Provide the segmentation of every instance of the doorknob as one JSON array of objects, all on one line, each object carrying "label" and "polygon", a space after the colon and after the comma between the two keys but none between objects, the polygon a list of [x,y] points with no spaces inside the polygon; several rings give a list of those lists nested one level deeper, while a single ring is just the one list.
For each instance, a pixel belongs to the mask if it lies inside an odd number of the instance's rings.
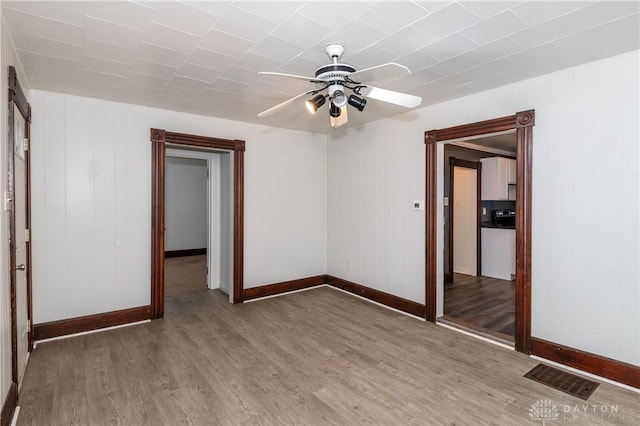
[{"label": "doorknob", "polygon": [[21,264],[16,266],[16,270],[20,270],[22,271],[26,270],[26,266],[25,264]]}]

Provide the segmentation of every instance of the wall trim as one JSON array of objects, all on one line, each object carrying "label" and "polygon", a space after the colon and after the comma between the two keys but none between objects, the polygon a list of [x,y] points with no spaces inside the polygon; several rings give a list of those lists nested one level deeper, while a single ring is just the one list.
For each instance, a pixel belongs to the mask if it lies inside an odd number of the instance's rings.
[{"label": "wall trim", "polygon": [[199,255],[203,255],[207,254],[207,248],[196,248],[194,249],[188,249],[178,250],[164,251],[164,257],[167,258],[182,257]]},{"label": "wall trim", "polygon": [[640,367],[620,361],[609,358],[562,345],[537,338],[531,338],[531,354],[543,358],[609,379],[621,383],[640,389]]},{"label": "wall trim", "polygon": [[72,334],[95,330],[110,327],[151,319],[152,319],[152,310],[150,305],[120,310],[49,322],[34,325],[34,340],[40,340]]},{"label": "wall trim", "polygon": [[250,288],[244,289],[243,296],[245,301],[279,294],[326,284],[327,282],[327,275],[319,275],[300,279],[276,283]]},{"label": "wall trim", "polygon": [[18,399],[17,384],[14,382],[12,382],[9,389],[6,397],[4,401],[0,415],[0,426],[8,426],[11,424],[14,413],[17,406],[17,397]]},{"label": "wall trim", "polygon": [[426,313],[426,309],[425,305],[387,293],[352,282],[333,276],[327,274],[327,284],[365,298],[382,304],[419,317],[424,318]]}]

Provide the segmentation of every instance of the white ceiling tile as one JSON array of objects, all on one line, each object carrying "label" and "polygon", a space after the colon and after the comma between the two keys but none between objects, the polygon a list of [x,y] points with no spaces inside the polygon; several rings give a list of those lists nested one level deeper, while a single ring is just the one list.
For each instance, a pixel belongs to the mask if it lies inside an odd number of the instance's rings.
[{"label": "white ceiling tile", "polygon": [[27,52],[22,52],[18,52],[24,66],[49,69],[70,73],[79,73],[81,69],[81,62],[44,55]]},{"label": "white ceiling tile", "polygon": [[473,58],[479,62],[488,62],[514,53],[522,49],[519,44],[514,41],[510,38],[504,38],[466,52],[469,57]]},{"label": "white ceiling tile", "polygon": [[410,27],[406,27],[392,34],[376,43],[374,46],[395,54],[397,56],[403,56],[415,51],[428,44],[429,44],[436,40]]},{"label": "white ceiling tile", "polygon": [[363,23],[379,30],[387,34],[393,33],[411,23],[431,14],[432,13],[411,2],[392,1],[394,2],[382,2],[368,11],[358,17],[357,20]]},{"label": "white ceiling tile", "polygon": [[82,66],[83,70],[89,70],[104,73],[122,76],[123,78],[128,72],[131,64],[126,63],[108,60],[103,58],[92,56],[82,56]]},{"label": "white ceiling tile", "polygon": [[12,27],[18,28],[21,33],[25,35],[29,35],[70,44],[81,45],[83,38],[83,31],[82,27],[67,24],[31,15],[27,15],[13,10],[3,10],[3,21],[10,22]]},{"label": "white ceiling tile", "polygon": [[147,44],[153,45],[185,53],[189,53],[197,46],[200,41],[200,37],[190,34],[162,25],[154,23],[150,23],[148,28],[143,37],[143,41]]},{"label": "white ceiling tile", "polygon": [[558,0],[554,1],[531,1],[523,3],[514,7],[512,11],[522,19],[527,25],[532,26],[538,25],[549,20],[557,18],[567,13],[584,7],[594,2],[590,1],[581,1],[571,0],[567,1]]},{"label": "white ceiling tile", "polygon": [[315,70],[322,64],[315,63],[311,61],[305,59],[301,57],[297,57],[281,66],[276,70],[279,72],[297,75],[308,76],[313,77]]},{"label": "white ceiling tile", "polygon": [[81,76],[82,80],[86,83],[93,84],[98,84],[111,86],[118,87],[124,84],[125,77],[87,69],[83,69],[81,72]]},{"label": "white ceiling tile", "polygon": [[168,79],[173,76],[177,72],[178,68],[169,65],[152,62],[137,58],[138,59],[133,60],[130,67],[130,71],[138,73],[157,77],[159,78]]},{"label": "white ceiling tile", "polygon": [[633,14],[640,13],[640,1],[602,1],[573,12],[566,15],[567,20],[578,30],[582,30],[613,20]]},{"label": "white ceiling tile", "polygon": [[481,78],[485,78],[495,74],[499,74],[504,72],[504,71],[512,66],[512,63],[505,58],[501,58],[476,66],[466,71]]},{"label": "white ceiling tile", "polygon": [[151,21],[181,31],[202,37],[208,32],[217,20],[219,16],[209,14],[184,3],[178,2],[161,1],[157,3]]},{"label": "white ceiling tile", "polygon": [[201,41],[199,47],[214,52],[237,58],[241,57],[255,45],[255,43],[215,30],[210,30]]},{"label": "white ceiling tile", "polygon": [[171,66],[178,67],[182,65],[188,56],[187,54],[156,46],[142,43],[136,53],[136,57],[142,59],[153,62],[164,64]]},{"label": "white ceiling tile", "polygon": [[126,86],[148,88],[152,88],[159,89],[165,87],[168,80],[163,78],[154,77],[149,75],[133,72],[129,72],[126,79],[125,84]]},{"label": "white ceiling tile", "polygon": [[359,51],[366,47],[375,43],[385,37],[384,33],[374,28],[354,20],[353,22],[338,30],[326,38],[316,46],[326,46],[327,44],[336,43],[343,44],[345,48],[345,55]]},{"label": "white ceiling tile", "polygon": [[231,67],[226,71],[219,76],[220,78],[234,81],[248,85],[256,83],[260,78],[260,74],[257,72],[237,67]]},{"label": "white ceiling tile", "polygon": [[87,16],[137,30],[142,31],[146,30],[150,19],[153,13],[153,9],[133,2],[120,2],[115,8],[113,2],[107,1],[87,1],[85,7]]},{"label": "white ceiling tile", "polygon": [[25,14],[41,17],[60,22],[77,26],[82,26],[84,17],[85,3],[77,4],[73,4],[76,2],[67,1],[57,2],[51,1],[2,1],[2,7],[7,9],[19,11]]},{"label": "white ceiling tile", "polygon": [[124,62],[131,62],[137,51],[126,47],[118,46],[100,41],[87,38],[84,41],[83,51],[84,55],[108,58],[115,61]]},{"label": "white ceiling tile", "polygon": [[415,88],[423,85],[427,83],[438,81],[444,77],[443,75],[429,69],[424,69],[414,73],[408,77],[394,81],[384,87],[393,90],[406,91],[410,91]]},{"label": "white ceiling tile", "polygon": [[250,13],[235,6],[232,6],[227,9],[222,17],[218,20],[214,26],[215,29],[222,31],[253,42],[258,42],[265,38],[277,25],[274,23],[263,18]]},{"label": "white ceiling tile", "polygon": [[453,57],[472,50],[478,47],[478,44],[461,34],[453,34],[427,46],[420,51],[428,56],[440,61]]},{"label": "white ceiling tile", "polygon": [[290,17],[298,9],[305,3],[301,1],[253,1],[243,0],[234,2],[234,6],[278,24]]},{"label": "white ceiling tile", "polygon": [[358,16],[364,13],[369,9],[368,5],[361,1],[340,1],[340,13],[336,13],[335,9],[331,2],[319,1],[309,1],[297,12],[301,15],[333,29],[341,28]]},{"label": "white ceiling tile", "polygon": [[487,90],[505,85],[511,82],[509,78],[502,74],[495,74],[488,77],[483,78],[469,83],[470,87],[478,91],[482,91]]},{"label": "white ceiling tile", "polygon": [[569,53],[580,50],[583,48],[603,43],[607,41],[626,36],[631,36],[640,37],[639,31],[640,21],[638,14],[637,14],[606,23],[555,41],[554,43],[562,52]]},{"label": "white ceiling tile", "polygon": [[215,80],[221,73],[220,71],[214,70],[193,64],[185,63],[175,74],[186,77],[203,81],[211,82]]},{"label": "white ceiling tile", "polygon": [[255,46],[249,53],[271,58],[282,64],[289,61],[303,52],[305,48],[275,37],[269,36]]},{"label": "white ceiling tile", "polygon": [[60,87],[65,87],[66,85],[79,87],[80,81],[80,73],[69,73],[61,71],[34,67],[32,70],[34,78],[38,83],[37,87],[46,87],[50,85],[56,84]]},{"label": "white ceiling tile", "polygon": [[208,51],[203,49],[198,48],[193,51],[193,53],[188,57],[187,62],[209,68],[224,71],[232,65],[236,61],[235,58]]},{"label": "white ceiling tile", "polygon": [[231,5],[232,1],[223,1],[219,0],[211,1],[195,0],[197,1],[183,1],[183,3],[187,4],[193,7],[201,10],[215,16],[221,16],[227,8]]},{"label": "white ceiling tile", "polygon": [[448,87],[455,87],[469,83],[474,81],[479,78],[475,75],[468,72],[464,71],[454,74],[448,75],[440,79],[436,80],[437,83],[444,85]]},{"label": "white ceiling tile", "polygon": [[436,62],[436,60],[420,52],[414,52],[407,55],[402,56],[398,58],[394,61],[409,68],[411,72],[416,72],[423,69],[428,67]]},{"label": "white ceiling tile", "polygon": [[576,32],[563,16],[553,20],[547,21],[536,27],[525,30],[511,35],[510,38],[524,48],[528,48],[564,37],[565,37]]},{"label": "white ceiling tile", "polygon": [[435,38],[440,39],[465,28],[481,20],[478,16],[457,3],[454,3],[430,15],[414,24],[414,27],[422,32]]},{"label": "white ceiling tile", "polygon": [[466,55],[459,55],[429,67],[429,70],[437,72],[446,75],[451,74],[455,74],[473,67],[479,65],[477,61]]},{"label": "white ceiling tile", "polygon": [[137,48],[144,33],[140,31],[93,18],[85,17],[84,37],[87,38],[134,49]]},{"label": "white ceiling tile", "polygon": [[321,24],[315,22],[301,15],[294,15],[276,28],[271,34],[274,36],[284,40],[295,40],[295,44],[308,48],[313,46],[332,32],[332,29]]},{"label": "white ceiling tile", "polygon": [[510,11],[507,11],[476,24],[462,31],[462,34],[481,45],[487,44],[527,28],[527,25],[519,18]]},{"label": "white ceiling tile", "polygon": [[214,81],[214,82],[210,87],[210,89],[214,89],[219,91],[228,92],[232,94],[236,94],[247,89],[248,85],[240,83],[236,81],[219,78]]},{"label": "white ceiling tile", "polygon": [[474,13],[484,19],[489,18],[514,7],[523,1],[512,1],[463,1],[459,3]]},{"label": "white ceiling tile", "polygon": [[238,60],[234,65],[241,67],[245,69],[261,71],[275,71],[283,63],[280,61],[278,61],[272,58],[265,57],[251,53],[247,53]]},{"label": "white ceiling tile", "polygon": [[30,52],[78,61],[80,60],[83,52],[83,47],[80,45],[69,44],[60,42],[53,40],[27,35],[22,36],[23,44],[23,48],[16,46],[19,50],[25,50]]},{"label": "white ceiling tile", "polygon": [[547,43],[528,49],[527,49],[504,58],[512,64],[514,68],[518,66],[523,67],[529,67],[541,62],[549,58],[559,55],[562,52],[552,43]]},{"label": "white ceiling tile", "polygon": [[363,69],[391,62],[397,57],[397,55],[375,47],[371,47],[351,55],[345,56],[344,61],[354,66],[358,69]]},{"label": "white ceiling tile", "polygon": [[416,1],[414,2],[432,13],[436,12],[454,3],[453,1]]},{"label": "white ceiling tile", "polygon": [[183,89],[198,92],[204,91],[209,85],[209,83],[205,81],[197,80],[181,76],[174,76],[168,81],[167,86],[170,87]]}]

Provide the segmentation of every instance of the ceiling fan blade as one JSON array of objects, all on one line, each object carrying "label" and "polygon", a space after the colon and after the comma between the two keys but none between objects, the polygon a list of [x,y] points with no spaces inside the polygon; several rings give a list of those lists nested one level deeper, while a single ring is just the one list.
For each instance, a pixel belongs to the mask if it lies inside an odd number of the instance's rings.
[{"label": "ceiling fan blade", "polygon": [[258,117],[264,117],[272,114],[278,111],[284,107],[297,100],[302,97],[312,94],[317,93],[317,90],[311,90],[300,94],[283,102],[272,107],[258,114]]},{"label": "ceiling fan blade", "polygon": [[349,74],[349,79],[359,83],[378,80],[399,78],[411,74],[410,70],[405,66],[394,63],[387,63],[380,65],[360,70]]},{"label": "ceiling fan blade", "polygon": [[370,86],[367,86],[360,89],[360,94],[370,98],[390,103],[409,108],[413,108],[419,106],[423,99],[420,97],[403,93],[379,88]]},{"label": "ceiling fan blade", "polygon": [[336,128],[347,123],[348,121],[348,116],[347,107],[346,105],[341,108],[341,112],[340,116],[336,117],[331,117],[330,115],[330,123],[332,127]]},{"label": "ceiling fan blade", "polygon": [[301,76],[297,75],[289,74],[274,72],[259,72],[259,74],[290,78],[307,81],[307,82],[318,83],[325,83],[325,80],[320,79],[312,77]]}]

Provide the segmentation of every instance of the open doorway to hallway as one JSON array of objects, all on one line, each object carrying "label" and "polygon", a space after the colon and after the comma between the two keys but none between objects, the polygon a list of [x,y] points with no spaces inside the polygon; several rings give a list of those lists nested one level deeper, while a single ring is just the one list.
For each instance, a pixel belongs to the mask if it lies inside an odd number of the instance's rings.
[{"label": "open doorway to hallway", "polygon": [[515,331],[515,222],[516,144],[515,131],[505,134],[488,136],[470,141],[459,141],[444,145],[445,167],[443,174],[445,199],[444,208],[445,239],[444,268],[445,274],[443,315],[437,320],[513,346]]},{"label": "open doorway to hallway", "polygon": [[229,295],[231,283],[232,232],[231,216],[231,170],[230,153],[200,150],[169,148],[166,153],[165,164],[165,235],[164,268],[164,296],[169,297],[197,291],[204,291],[210,289],[217,289]]}]

